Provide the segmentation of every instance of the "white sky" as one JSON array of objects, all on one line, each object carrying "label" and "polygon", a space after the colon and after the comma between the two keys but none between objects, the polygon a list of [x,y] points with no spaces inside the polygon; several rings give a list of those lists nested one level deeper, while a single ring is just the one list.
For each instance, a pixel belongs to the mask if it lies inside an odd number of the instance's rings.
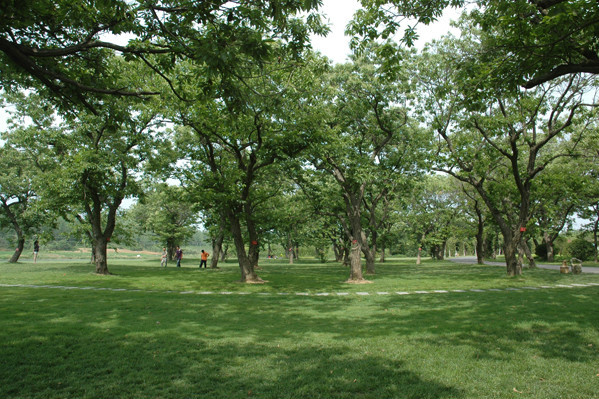
[{"label": "white sky", "polygon": [[[347,57],[351,52],[349,48],[349,37],[344,36],[344,32],[347,25],[352,18],[354,13],[360,6],[359,0],[324,0],[321,10],[329,20],[331,31],[326,37],[312,36],[312,43],[314,48],[329,58],[335,63],[342,63],[347,61]],[[458,18],[460,12],[453,9],[448,9],[440,20],[433,25],[425,26],[420,26],[416,29],[421,38],[416,43],[416,47],[421,47],[426,43],[439,38],[450,31],[450,20]]]},{"label": "white sky", "polygon": [[[312,36],[313,47],[318,51],[329,58],[335,63],[342,63],[347,61],[347,56],[351,53],[349,47],[349,38],[344,35],[345,28],[353,16],[353,13],[359,8],[359,4],[358,0],[324,0],[323,3],[322,11],[327,17],[330,24],[331,31],[327,37]],[[420,40],[417,42],[417,46],[421,46],[426,43],[447,33],[450,29],[449,24],[450,19],[457,19],[458,13],[453,10],[449,10],[440,21],[430,26],[418,28],[418,32],[421,36]],[[8,115],[4,109],[0,107],[0,132],[6,130],[6,122]]]}]

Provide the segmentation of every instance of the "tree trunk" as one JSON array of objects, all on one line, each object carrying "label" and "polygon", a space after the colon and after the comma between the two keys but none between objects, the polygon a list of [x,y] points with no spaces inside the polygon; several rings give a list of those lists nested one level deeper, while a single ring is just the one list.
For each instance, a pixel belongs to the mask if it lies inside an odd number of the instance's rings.
[{"label": "tree trunk", "polygon": [[595,248],[594,262],[597,263],[598,261],[598,254],[599,250],[598,245],[598,240],[599,220],[599,216],[595,221],[593,227],[594,246]]},{"label": "tree trunk", "polygon": [[218,232],[216,236],[212,241],[212,250],[211,269],[217,269],[220,256],[222,249],[224,238],[224,223],[220,224]]},{"label": "tree trunk", "polygon": [[[233,210],[229,210],[228,215],[231,227],[231,231],[237,253],[241,276],[241,282],[252,283],[264,282],[257,275],[254,269],[254,265],[251,259],[246,252],[244,241],[239,220]],[[251,251],[252,246],[250,246]]]},{"label": "tree trunk", "polygon": [[521,240],[520,244],[525,255],[528,260],[530,269],[534,269],[537,268],[536,263],[532,254],[529,246],[527,242],[523,240]]},{"label": "tree trunk", "polygon": [[94,256],[96,273],[98,274],[107,275],[111,273],[108,271],[107,262],[107,240],[103,236],[94,238],[93,248],[93,252]]},{"label": "tree trunk", "polygon": [[361,255],[360,257],[361,250],[359,242],[355,239],[352,243],[350,255],[350,275],[349,282],[358,282],[364,280],[362,272]]},{"label": "tree trunk", "polygon": [[417,259],[416,264],[419,265],[421,264],[421,255],[422,249],[420,246],[418,249]]},{"label": "tree trunk", "polygon": [[218,269],[218,264],[223,247],[223,243],[225,235],[226,221],[226,216],[223,211],[219,212],[220,220],[218,227],[218,231],[215,236],[212,240],[212,256],[210,268],[214,269]]},{"label": "tree trunk", "polygon": [[167,238],[166,248],[167,246],[167,258],[169,262],[173,261],[174,259],[175,254],[176,250],[176,244],[173,238],[169,238],[168,240]]},{"label": "tree trunk", "polygon": [[477,221],[476,244],[476,249],[475,251],[477,259],[477,264],[481,265],[484,264],[484,221],[482,212],[478,206],[478,202],[475,202],[475,211],[477,215]]},{"label": "tree trunk", "polygon": [[287,255],[289,260],[289,264],[293,264],[294,262],[294,254],[293,245],[290,234],[288,232],[287,249]]},{"label": "tree trunk", "polygon": [[373,251],[367,249],[362,251],[364,253],[366,261],[366,274],[371,275],[377,274],[375,272],[375,257]]},{"label": "tree trunk", "polygon": [[481,236],[479,239],[477,232],[476,247],[475,252],[477,260],[477,264],[481,265],[484,264],[484,240]]},{"label": "tree trunk", "polygon": [[333,247],[334,253],[335,258],[336,262],[340,262],[343,260],[342,253],[336,242],[336,240],[332,239],[331,239]]},{"label": "tree trunk", "polygon": [[349,196],[349,200],[346,200],[347,211],[347,215],[350,222],[351,230],[350,237],[351,241],[350,264],[350,277],[348,281],[353,282],[358,282],[365,281],[363,277],[361,262],[361,258],[362,246],[368,244],[364,242],[365,240],[365,235],[362,230],[361,220],[360,205],[361,198],[357,195]]},{"label": "tree trunk", "polygon": [[506,263],[507,274],[510,276],[518,276],[522,274],[522,269],[521,265],[518,261],[517,256],[517,250],[516,246],[512,240],[507,240],[507,238],[504,242],[504,251]]},{"label": "tree trunk", "polygon": [[440,245],[438,244],[434,244],[431,249],[433,258],[436,260],[443,260],[444,258],[445,248],[445,244]]},{"label": "tree trunk", "polygon": [[545,248],[547,251],[547,261],[552,263],[555,258],[555,252],[553,248],[553,241],[547,232],[543,233],[543,240],[545,243]]},{"label": "tree trunk", "polygon": [[385,261],[385,247],[386,246],[382,245],[381,250],[381,254],[379,260],[380,263],[384,263]]},{"label": "tree trunk", "polygon": [[25,238],[23,237],[22,233],[20,234],[18,233],[17,247],[11,258],[10,257],[9,263],[17,263],[24,249]]},{"label": "tree trunk", "polygon": [[334,254],[335,252],[335,258],[337,262],[342,263],[346,266],[349,265],[349,248],[345,245],[342,244],[342,240],[339,240],[331,239],[333,244]]},{"label": "tree trunk", "polygon": [[229,245],[227,244],[225,244],[220,256],[220,261],[224,262],[226,260],[228,253]]},{"label": "tree trunk", "polygon": [[[366,261],[366,274],[371,275],[375,275],[375,267],[376,245],[376,241],[373,241],[372,248],[369,248],[368,244],[361,246],[361,249],[364,254]],[[366,236],[362,230],[361,236],[362,234],[362,243],[367,243],[368,241]],[[375,236],[373,236],[373,240],[377,240]]]},{"label": "tree trunk", "polygon": [[343,265],[345,266],[349,266],[351,265],[350,254],[350,248],[346,246],[347,247],[343,247]]},{"label": "tree trunk", "polygon": [[517,249],[517,260],[521,269],[523,268],[523,260],[525,256],[523,247],[522,247],[519,242],[516,247]]},{"label": "tree trunk", "polygon": [[11,257],[8,263],[16,263],[19,259],[24,249],[25,237],[24,233],[15,215],[10,208],[10,207],[6,202],[2,201],[2,206],[3,210],[7,216],[10,221],[17,236],[17,247],[15,251]]}]

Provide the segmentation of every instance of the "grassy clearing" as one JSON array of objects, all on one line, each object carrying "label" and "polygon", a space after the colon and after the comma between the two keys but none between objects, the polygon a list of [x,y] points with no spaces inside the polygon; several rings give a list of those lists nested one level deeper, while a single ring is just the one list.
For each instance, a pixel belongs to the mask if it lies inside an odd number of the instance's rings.
[{"label": "grassy clearing", "polygon": [[[503,268],[428,262],[420,266],[395,260],[379,267],[372,284],[357,286],[344,284],[348,270],[335,264],[263,262],[260,275],[270,283],[257,286],[239,285],[237,267],[230,263],[215,271],[191,268],[198,263],[188,258],[183,269],[162,269],[153,261],[118,261],[109,266],[114,276],[96,276],[85,262],[0,265],[0,284],[43,284],[82,287],[139,289],[143,291],[107,291],[0,287],[0,398],[85,398],[108,397],[133,398],[361,398],[599,398],[599,313],[597,307],[599,287],[557,288],[534,290],[397,295],[373,295],[378,292],[499,288],[599,282],[599,275],[564,275],[548,270],[527,271],[518,279],[505,277]],[[348,296],[259,295],[278,292],[349,292]],[[180,295],[181,291],[234,292],[229,295]],[[351,294],[370,291],[369,297]]]},{"label": "grassy clearing", "polygon": [[349,275],[348,269],[334,262],[316,263],[312,260],[299,261],[290,266],[286,260],[263,260],[258,275],[269,282],[263,285],[245,285],[237,282],[240,278],[239,269],[235,262],[220,263],[220,269],[198,269],[199,259],[185,258],[181,268],[176,268],[172,262],[167,268],[161,268],[158,259],[111,259],[108,266],[113,276],[100,276],[93,273],[94,268],[89,262],[80,259],[51,262],[44,261],[37,263],[0,264],[2,284],[42,284],[100,288],[104,287],[130,289],[154,290],[268,293],[297,292],[317,293],[322,292],[387,292],[429,290],[458,290],[519,287],[591,282],[598,281],[599,276],[588,274],[576,275],[563,275],[550,270],[525,270],[523,276],[512,278],[506,276],[504,267],[495,266],[463,265],[450,262],[425,261],[423,265],[417,266],[414,259],[393,259],[386,263],[377,265],[377,275],[365,276],[373,284],[357,285],[344,284]]}]

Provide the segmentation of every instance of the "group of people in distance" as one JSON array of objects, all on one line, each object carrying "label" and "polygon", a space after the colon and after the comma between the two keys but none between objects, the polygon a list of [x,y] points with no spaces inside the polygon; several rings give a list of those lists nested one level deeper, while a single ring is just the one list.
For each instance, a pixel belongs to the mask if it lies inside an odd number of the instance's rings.
[{"label": "group of people in distance", "polygon": [[[200,263],[199,268],[207,268],[207,260],[210,255],[207,251],[201,250],[201,259]],[[183,255],[183,251],[178,245],[175,252],[176,267],[181,267],[181,260]],[[39,241],[36,239],[34,243],[33,258],[33,262],[37,264],[38,255],[40,250]],[[167,267],[168,255],[166,247],[163,247],[163,250],[161,258],[161,267]]]},{"label": "group of people in distance", "polygon": [[[201,259],[200,263],[199,268],[207,268],[207,260],[210,255],[207,251],[201,250]],[[183,251],[178,245],[175,252],[176,267],[181,267],[181,260],[183,255]],[[161,258],[161,267],[167,267],[168,253],[166,247],[163,247],[163,250]]]}]

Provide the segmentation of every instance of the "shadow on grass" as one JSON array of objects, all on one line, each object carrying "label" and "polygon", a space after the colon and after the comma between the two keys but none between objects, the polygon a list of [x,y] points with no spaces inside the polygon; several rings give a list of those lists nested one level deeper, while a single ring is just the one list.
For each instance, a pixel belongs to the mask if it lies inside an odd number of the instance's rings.
[{"label": "shadow on grass", "polygon": [[[240,312],[234,304],[224,304],[207,297],[201,303],[197,298],[181,311],[182,301],[161,297],[148,301],[139,300],[132,295],[113,296],[102,293],[84,294],[72,291],[37,299],[23,297],[16,290],[11,301],[25,301],[14,312],[0,336],[5,344],[0,347],[0,356],[3,360],[0,369],[0,397],[7,398],[163,397],[176,398],[202,397],[219,398],[354,398],[358,397],[447,398],[463,397],[461,390],[435,381],[408,369],[403,361],[389,358],[383,354],[367,353],[349,343],[332,340],[297,340],[300,335],[323,329],[333,332],[342,326],[336,325],[334,318],[306,317],[299,321],[293,314],[281,316],[280,309],[260,299],[251,306],[265,305],[260,310]],[[329,309],[329,304],[314,302],[310,305],[318,308]]]},{"label": "shadow on grass", "polygon": [[597,358],[597,346],[589,346],[588,330],[596,334],[599,316],[591,304],[599,289],[439,294],[398,297],[387,296],[364,298],[351,297],[241,296],[215,296],[122,292],[32,290],[24,289],[4,289],[0,304],[0,317],[4,322],[0,334],[0,397],[64,397],[168,397],[353,398],[357,397],[446,398],[470,397],[474,392],[465,390],[458,382],[443,382],[435,376],[441,371],[416,366],[419,359],[435,359],[443,369],[451,362],[465,364],[465,369],[479,366],[482,360],[509,368],[526,353],[552,361],[594,363]]}]

